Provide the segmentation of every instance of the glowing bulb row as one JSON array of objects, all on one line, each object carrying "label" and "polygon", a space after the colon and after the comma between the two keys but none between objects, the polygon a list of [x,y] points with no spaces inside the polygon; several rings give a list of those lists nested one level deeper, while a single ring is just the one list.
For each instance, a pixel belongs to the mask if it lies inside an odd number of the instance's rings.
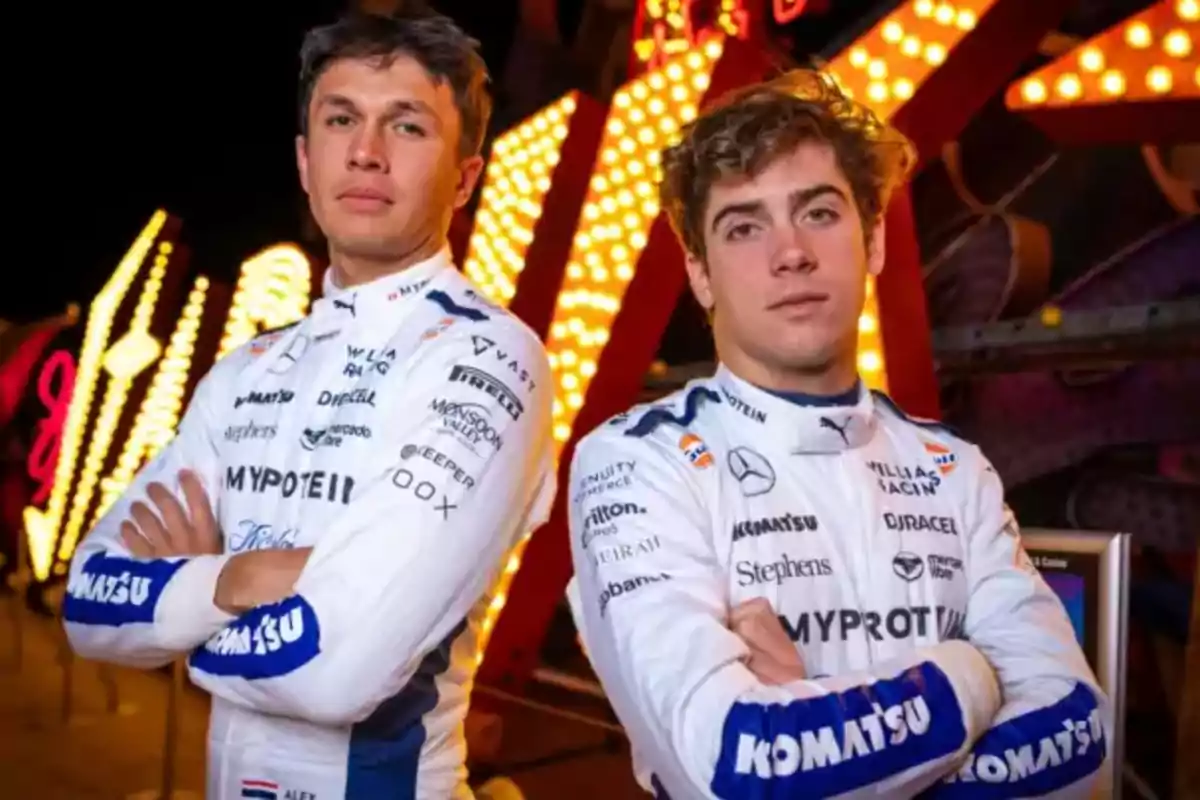
[{"label": "glowing bulb row", "polygon": [[[694,39],[698,33],[690,22],[687,0],[647,0],[644,7],[645,16],[642,24],[652,33],[634,41],[634,51],[638,59],[644,64],[650,61],[659,49],[668,57],[679,55],[693,49],[697,43]],[[748,16],[744,0],[721,0],[714,23],[714,33],[741,38],[746,37]],[[656,27],[666,29],[659,32]]]},{"label": "glowing bulb row", "polygon": [[65,562],[69,559],[82,532],[85,516],[99,482],[100,473],[112,444],[133,379],[157,357],[158,343],[147,333],[159,295],[172,249],[171,242],[161,242],[152,266],[147,275],[127,333],[114,345],[114,349],[123,345],[136,352],[131,358],[136,366],[116,371],[110,369],[104,397],[93,428],[90,442],[59,544],[58,559]]},{"label": "glowing bulb row", "polygon": [[304,317],[308,310],[311,292],[311,264],[303,252],[293,245],[281,244],[262,251],[243,262],[216,358],[221,358],[263,331],[294,323]]},{"label": "glowing bulb row", "polygon": [[60,452],[46,511],[31,507],[24,512],[31,561],[37,580],[47,580],[52,565],[55,541],[67,503],[96,389],[115,314],[167,220],[167,214],[160,210],[154,213],[90,306],[71,400],[61,434]]},{"label": "glowing bulb row", "polygon": [[113,472],[100,482],[101,498],[91,520],[93,526],[127,488],[141,465],[154,457],[173,436],[180,417],[195,345],[199,331],[209,285],[207,277],[198,276],[146,395]]},{"label": "glowing bulb row", "polygon": [[660,212],[656,191],[661,178],[661,149],[677,140],[680,126],[696,117],[698,105],[708,87],[711,72],[724,49],[720,40],[711,40],[703,46],[626,85],[615,94],[600,147],[600,155],[590,183],[551,326],[548,346],[550,365],[555,372],[554,437],[560,447],[569,437],[572,425],[609,334],[609,330],[646,242],[651,225]]},{"label": "glowing bulb row", "polygon": [[853,47],[839,55],[829,64],[828,71],[841,88],[851,97],[867,104],[878,114],[886,119],[914,94],[921,82],[947,59],[949,52],[969,32],[974,29],[981,14],[986,12],[995,0],[964,0],[956,4],[931,0],[916,0],[898,8],[878,24]]},{"label": "glowing bulb row", "polygon": [[571,118],[577,106],[574,93],[570,93],[497,139],[494,145],[474,222],[474,231],[464,263],[464,271],[493,302],[505,307],[515,294],[517,280],[525,265],[525,258],[568,132]]}]

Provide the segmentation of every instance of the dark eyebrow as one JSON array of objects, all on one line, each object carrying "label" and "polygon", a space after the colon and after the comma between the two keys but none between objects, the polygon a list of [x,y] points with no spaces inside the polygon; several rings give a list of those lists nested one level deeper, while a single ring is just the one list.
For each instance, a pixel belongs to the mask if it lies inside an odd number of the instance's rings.
[{"label": "dark eyebrow", "polygon": [[[792,192],[789,196],[789,205],[793,213],[821,197],[828,195],[832,195],[848,203],[846,193],[832,184],[825,183]],[[724,218],[734,215],[744,215],[754,217],[763,218],[767,216],[763,201],[758,200],[725,205],[714,216],[710,226],[711,230],[715,232],[719,224]]]},{"label": "dark eyebrow", "polygon": [[[384,118],[391,119],[409,114],[420,114],[426,116],[439,125],[441,121],[431,106],[423,101],[414,99],[392,101],[388,106]],[[320,105],[328,105],[348,112],[359,113],[358,108],[352,100],[342,95],[332,94],[320,98]]]}]

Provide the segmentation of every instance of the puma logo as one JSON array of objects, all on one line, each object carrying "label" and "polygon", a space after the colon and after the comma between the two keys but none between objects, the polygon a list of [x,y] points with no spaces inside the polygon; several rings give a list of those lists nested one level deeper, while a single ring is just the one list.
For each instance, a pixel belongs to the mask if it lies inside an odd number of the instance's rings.
[{"label": "puma logo", "polygon": [[835,431],[842,439],[845,445],[849,446],[848,438],[846,433],[846,429],[849,424],[849,419],[846,420],[845,424],[840,426],[829,417],[820,417],[820,428],[827,428]]}]

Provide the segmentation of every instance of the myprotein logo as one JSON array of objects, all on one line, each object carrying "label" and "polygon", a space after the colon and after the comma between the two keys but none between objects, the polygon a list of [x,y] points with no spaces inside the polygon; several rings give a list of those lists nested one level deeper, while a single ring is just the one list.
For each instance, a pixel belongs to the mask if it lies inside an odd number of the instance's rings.
[{"label": "myprotein logo", "polygon": [[284,499],[295,497],[344,504],[350,503],[355,480],[350,476],[322,470],[298,471],[277,469],[261,465],[241,465],[226,467],[225,484],[227,489],[234,491],[276,495]]},{"label": "myprotein logo", "polygon": [[283,389],[269,392],[252,391],[235,399],[233,404],[235,409],[245,405],[277,405],[289,403],[294,399],[294,392]]},{"label": "myprotein logo", "polygon": [[512,391],[501,381],[490,374],[480,369],[459,364],[453,367],[449,377],[450,383],[463,383],[472,388],[494,398],[501,408],[505,410],[514,421],[518,420],[524,411],[523,405]]},{"label": "myprotein logo", "polygon": [[737,395],[722,385],[721,391],[729,405],[744,416],[758,423],[765,423],[767,419],[766,413],[750,405]]},{"label": "myprotein logo", "polygon": [[779,559],[769,562],[764,562],[748,560],[737,562],[734,567],[738,577],[738,585],[744,587],[772,584],[777,586],[788,580],[799,578],[811,578],[833,575],[829,558],[801,559],[793,559],[784,553]]},{"label": "myprotein logo", "polygon": [[321,391],[318,400],[318,406],[325,406],[340,407],[350,405],[366,405],[374,407],[376,403],[376,394],[374,390],[360,389],[356,389],[349,391],[341,392]]},{"label": "myprotein logo", "polygon": [[481,404],[457,402],[439,398],[431,401],[430,409],[442,417],[442,427],[439,432],[453,436],[469,450],[477,455],[484,455],[479,451],[485,447],[496,453],[503,447],[503,439],[492,422],[489,410]]},{"label": "myprotein logo", "polygon": [[617,521],[623,518],[642,515],[646,514],[646,508],[631,502],[614,502],[596,506],[590,509],[583,520],[582,533],[582,546],[586,549],[595,538],[610,535],[617,531]]},{"label": "myprotein logo", "polygon": [[269,440],[274,438],[277,432],[277,425],[259,425],[251,422],[243,425],[235,425],[227,427],[224,433],[224,439],[232,443],[237,443],[247,440]]},{"label": "myprotein logo", "polygon": [[853,609],[833,609],[821,611],[806,611],[790,617],[784,614],[778,616],[791,641],[803,644],[815,643],[844,642],[851,637],[867,637],[873,641],[907,640],[913,637],[936,635],[940,641],[964,638],[965,611],[944,606],[911,606],[892,608],[882,612]]},{"label": "myprotein logo", "polygon": [[527,369],[518,362],[516,358],[502,347],[498,346],[494,340],[480,335],[472,335],[472,342],[475,356],[479,357],[488,354],[497,364],[512,374],[518,382],[526,386],[531,391],[536,387]]},{"label": "myprotein logo", "polygon": [[770,533],[793,532],[810,532],[818,530],[818,521],[815,515],[784,514],[755,520],[736,522],[733,527],[732,538],[734,542],[747,538],[757,537]]},{"label": "myprotein logo", "polygon": [[469,489],[475,486],[475,479],[450,457],[430,446],[424,445],[406,444],[401,449],[401,459],[406,460],[414,458],[421,458],[433,464],[448,473],[454,481]]},{"label": "myprotein logo", "polygon": [[599,613],[603,618],[610,602],[615,598],[629,595],[646,586],[671,579],[667,573],[661,573],[656,575],[646,575],[633,577],[620,581],[609,581],[600,594],[599,603]]},{"label": "myprotein logo", "polygon": [[887,529],[898,533],[913,532],[930,532],[953,536],[959,536],[956,520],[952,517],[944,516],[913,514],[899,514],[891,512],[884,512],[883,519]]}]

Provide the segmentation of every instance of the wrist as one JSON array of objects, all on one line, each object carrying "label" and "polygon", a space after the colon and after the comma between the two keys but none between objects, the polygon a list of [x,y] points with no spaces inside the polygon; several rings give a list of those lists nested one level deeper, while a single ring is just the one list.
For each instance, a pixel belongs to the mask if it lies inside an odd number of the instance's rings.
[{"label": "wrist", "polygon": [[239,574],[244,566],[245,557],[253,553],[239,553],[227,559],[215,583],[213,597],[213,604],[225,613],[236,616],[244,613],[253,607],[253,603],[248,602],[244,588],[245,582],[239,579]]}]

